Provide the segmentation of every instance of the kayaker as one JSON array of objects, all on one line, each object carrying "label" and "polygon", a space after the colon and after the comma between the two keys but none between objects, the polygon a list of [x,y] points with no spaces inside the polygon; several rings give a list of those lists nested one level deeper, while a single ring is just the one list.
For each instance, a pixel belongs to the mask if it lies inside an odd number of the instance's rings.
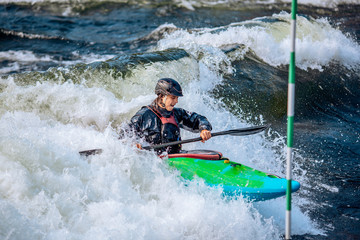
[{"label": "kayaker", "polygon": [[[129,126],[135,133],[139,137],[144,139],[148,143],[153,145],[158,144],[177,141],[181,140],[180,129],[181,128],[194,132],[199,132],[203,142],[211,138],[211,133],[212,127],[207,118],[194,112],[190,112],[180,108],[175,108],[175,106],[178,102],[178,97],[183,97],[181,85],[173,79],[169,78],[162,78],[156,83],[155,92],[158,96],[149,106],[144,106],[131,118]],[[181,145],[179,144],[157,150],[159,154],[166,151],[168,153],[178,153],[181,149]],[[141,148],[141,144],[137,144],[137,148]]]}]

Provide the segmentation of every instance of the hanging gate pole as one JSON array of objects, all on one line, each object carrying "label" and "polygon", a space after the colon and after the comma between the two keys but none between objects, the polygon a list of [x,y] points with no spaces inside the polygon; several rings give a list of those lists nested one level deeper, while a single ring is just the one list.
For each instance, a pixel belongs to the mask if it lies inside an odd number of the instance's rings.
[{"label": "hanging gate pole", "polygon": [[292,155],[293,139],[294,112],[295,92],[295,49],[296,27],[296,18],[297,4],[297,0],[292,0],[291,25],[291,50],[290,54],[289,75],[288,92],[287,125],[287,171],[286,176],[287,180],[286,203],[286,218],[285,235],[285,239],[291,239],[291,192],[292,170],[292,161],[293,153]]}]

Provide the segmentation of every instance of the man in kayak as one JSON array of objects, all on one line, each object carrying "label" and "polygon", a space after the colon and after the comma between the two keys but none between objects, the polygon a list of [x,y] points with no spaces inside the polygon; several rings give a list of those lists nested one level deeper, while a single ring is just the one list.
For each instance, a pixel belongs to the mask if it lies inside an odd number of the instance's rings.
[{"label": "man in kayak", "polygon": [[[194,132],[199,132],[203,142],[211,138],[211,133],[212,127],[206,117],[193,112],[189,112],[181,108],[175,108],[175,106],[178,102],[178,97],[183,96],[181,87],[179,83],[173,79],[169,78],[162,78],[156,83],[155,92],[158,96],[149,106],[144,106],[131,118],[129,126],[135,133],[139,137],[144,139],[148,143],[153,145],[177,141],[181,141],[180,128],[182,128]],[[157,150],[159,154],[165,151],[168,153],[179,153],[182,145],[178,144]],[[137,144],[137,148],[141,148],[141,144]]]}]

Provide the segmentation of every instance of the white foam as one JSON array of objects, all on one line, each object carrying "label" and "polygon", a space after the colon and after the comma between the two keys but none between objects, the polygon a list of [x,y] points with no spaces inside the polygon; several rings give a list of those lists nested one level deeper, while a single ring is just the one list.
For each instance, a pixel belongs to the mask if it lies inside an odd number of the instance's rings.
[{"label": "white foam", "polygon": [[334,193],[338,193],[339,192],[339,188],[338,188],[334,186],[330,186],[326,184],[319,184],[319,186],[325,189],[330,192]]},{"label": "white foam", "polygon": [[3,60],[13,61],[20,62],[50,62],[50,61],[55,63],[67,66],[76,64],[77,63],[89,63],[97,61],[105,61],[112,58],[116,56],[117,55],[98,55],[93,53],[81,55],[76,51],[72,52],[72,55],[76,58],[78,58],[78,60],[65,60],[63,61],[57,60],[52,56],[50,55],[36,54],[34,52],[26,50],[20,50],[18,51],[11,50],[7,51],[4,51],[0,52],[0,59]]},{"label": "white foam", "polygon": [[[143,79],[132,86],[134,93],[139,92],[127,101],[115,97],[114,93],[98,87],[85,87],[93,79],[87,79],[83,84],[45,82],[26,86],[18,86],[9,79],[1,79],[0,108],[0,208],[8,211],[0,211],[1,219],[12,219],[0,224],[0,238],[15,238],[23,233],[24,238],[67,239],[85,238],[90,239],[246,239],[281,239],[285,207],[275,214],[273,205],[253,205],[242,200],[226,201],[221,197],[220,190],[207,187],[202,181],[196,181],[185,184],[176,172],[170,170],[167,164],[150,152],[136,150],[130,138],[119,142],[114,123],[120,124],[129,120],[134,111],[152,100],[154,96],[152,90],[143,91],[143,87],[155,83],[150,79]],[[281,157],[273,150],[274,143],[265,139],[262,133],[253,136],[239,137],[222,136],[214,138],[205,143],[194,143],[183,146],[187,149],[200,148],[219,150],[232,159],[257,168],[281,175],[284,171]],[[207,68],[205,64],[200,63],[197,70],[187,69],[194,72],[186,76],[199,76],[198,79],[181,79],[185,95],[179,102],[180,107],[208,116],[216,131],[248,126],[223,109],[207,93],[215,84],[221,82],[221,77]],[[294,233],[318,233],[316,226],[306,215],[298,209],[299,203],[294,203],[294,216],[299,225],[294,225]],[[163,67],[157,65],[135,70],[135,77],[147,73],[156,75],[158,68],[184,72],[176,63],[164,63]],[[78,151],[102,147],[104,153],[86,158],[79,157]],[[198,134],[183,132],[183,139],[198,136]]]},{"label": "white foam", "polygon": [[[232,6],[236,3],[240,5],[267,5],[283,3],[292,3],[292,0],[246,0],[248,1],[240,0],[214,0],[216,1],[202,0],[197,1],[189,0],[173,0],[180,6],[188,9],[194,11],[196,7],[200,7],[205,6],[209,7],[216,6]],[[298,0],[297,3],[299,5],[307,5],[320,7],[335,8],[341,4],[359,4],[359,0]]]},{"label": "white foam", "polygon": [[33,62],[42,61],[44,62],[53,61],[49,55],[42,56],[38,56],[31,51],[25,50],[15,51],[11,50],[9,51],[4,51],[0,52],[0,59],[3,60],[15,61],[26,62]]},{"label": "white foam", "polygon": [[[277,3],[291,3],[293,0],[246,0],[248,1],[240,0],[217,0],[213,1],[205,0],[196,0],[198,1],[190,0],[173,0],[173,2],[179,6],[186,8],[193,11],[197,7],[206,6],[208,7],[221,5],[220,6],[237,3],[242,4],[246,3],[247,4],[265,4],[265,5]],[[298,4],[332,8],[337,6],[341,4],[359,4],[359,0],[298,0],[297,2]],[[8,3],[28,3],[32,4],[39,3],[67,3],[71,4],[73,2],[69,0],[4,0],[1,2]],[[117,2],[121,3],[125,0],[112,0],[113,2]],[[90,2],[94,1],[88,0],[82,0],[83,3]],[[97,2],[102,2],[102,0],[97,0]],[[137,2],[140,4],[143,2],[139,1]]]},{"label": "white foam", "polygon": [[[259,57],[270,65],[277,66],[289,63],[290,53],[290,14],[284,12],[267,18],[281,20],[279,21],[262,21],[266,18],[260,18],[224,27],[209,29],[198,29],[191,32],[184,30],[178,30],[168,35],[163,39],[158,42],[157,49],[165,49],[174,47],[179,48],[183,48],[198,58],[201,56],[201,61],[205,63],[210,67],[214,69],[221,69],[228,71],[225,66],[230,66],[230,59],[219,49],[224,46],[237,44],[244,45],[246,48],[236,55],[237,59],[241,59],[247,50],[252,50]],[[309,68],[321,70],[326,66],[333,62],[338,62],[346,67],[350,69],[357,69],[360,64],[360,54],[353,54],[360,51],[360,46],[351,38],[339,30],[332,27],[326,19],[307,19],[298,15],[297,22],[296,57],[296,66],[305,70]]]},{"label": "white foam", "polygon": [[6,74],[15,71],[19,71],[23,67],[31,68],[33,70],[37,70],[37,66],[32,66],[36,63],[46,62],[50,62],[55,64],[59,66],[69,66],[77,64],[82,63],[86,64],[98,61],[105,61],[112,58],[117,55],[100,55],[92,53],[83,55],[76,51],[72,52],[72,57],[76,60],[57,60],[54,56],[46,54],[37,54],[32,51],[24,50],[14,51],[13,49],[8,51],[4,51],[0,52],[0,60],[5,61],[5,60],[10,62],[7,67],[0,68],[0,74]]},{"label": "white foam", "polygon": [[[359,4],[359,1],[357,0],[314,0],[298,0],[297,2],[298,4],[315,6],[332,8],[335,7],[336,7],[341,4]],[[291,0],[283,0],[280,2],[290,3],[293,1]]]},{"label": "white foam", "polygon": [[[19,87],[10,80],[4,84],[6,88],[0,96],[0,100],[4,106],[2,111],[17,111],[34,112],[42,116],[53,119],[60,122],[77,124],[85,126],[93,125],[99,129],[105,129],[109,123],[132,109],[131,103],[117,101],[113,94],[101,88],[90,88],[80,85],[76,85],[70,82],[62,84],[45,82],[43,83],[38,83],[34,86]],[[139,97],[132,100],[140,103],[150,99],[150,98],[143,100]]]},{"label": "white foam", "polygon": [[0,74],[4,74],[4,75],[9,73],[11,72],[15,72],[20,70],[20,66],[18,62],[12,62],[14,63],[9,63],[7,67],[4,67],[0,68]]},{"label": "white foam", "polygon": [[[220,191],[208,188],[200,182],[190,184],[186,187],[175,174],[168,170],[165,163],[149,152],[137,153],[131,145],[117,140],[111,129],[101,133],[88,128],[80,128],[71,124],[64,124],[51,120],[41,120],[35,113],[15,112],[3,115],[0,120],[1,136],[0,159],[1,165],[0,192],[2,207],[11,206],[8,211],[1,211],[2,219],[11,219],[15,220],[1,224],[3,237],[13,238],[24,232],[26,237],[32,238],[43,232],[45,238],[58,239],[82,237],[88,239],[118,238],[123,239],[167,239],[171,238],[208,239],[239,238],[238,232],[242,231],[241,240],[254,236],[258,239],[277,239],[279,235],[271,219],[264,218],[249,204],[242,200],[226,202],[220,196]],[[87,146],[91,147],[94,143],[105,150],[103,155],[90,157],[90,162],[76,154],[77,149]]]}]

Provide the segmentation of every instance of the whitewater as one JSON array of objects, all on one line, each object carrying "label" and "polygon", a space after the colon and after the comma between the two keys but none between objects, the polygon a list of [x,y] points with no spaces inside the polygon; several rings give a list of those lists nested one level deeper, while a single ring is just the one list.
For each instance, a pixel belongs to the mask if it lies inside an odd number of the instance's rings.
[{"label": "whitewater", "polygon": [[[282,239],[285,225],[285,197],[254,203],[242,198],[224,199],[219,188],[211,188],[199,179],[190,182],[182,179],[179,172],[169,168],[166,160],[158,158],[154,152],[137,150],[134,143],[138,140],[128,136],[119,140],[119,135],[135,112],[155,98],[154,88],[158,78],[171,77],[179,81],[185,96],[179,99],[178,107],[204,115],[211,121],[213,132],[270,123],[270,129],[259,134],[241,137],[225,136],[215,137],[205,143],[183,144],[184,149],[209,149],[219,151],[232,160],[281,177],[285,177],[286,125],[286,88],[290,25],[290,14],[285,10],[275,11],[269,8],[275,1],[247,1],[266,7],[252,10],[250,19],[246,11],[230,9],[232,5],[242,1],[174,1],[172,7],[164,8],[160,0],[154,7],[135,2],[128,5],[121,2],[103,3],[97,0],[98,8],[84,4],[86,9],[80,10],[67,1],[6,1],[0,4],[1,27],[0,34],[0,239]],[[298,143],[295,148],[293,178],[301,183],[301,189],[293,195],[292,216],[292,233],[295,239],[325,239],[343,236],[348,230],[350,239],[360,236],[359,232],[350,227],[358,222],[358,201],[359,131],[359,93],[360,45],[356,31],[348,33],[331,19],[309,12],[298,17],[296,61],[299,75],[298,128]],[[355,1],[313,1],[313,8],[337,8],[341,4],[352,6]],[[102,154],[85,157],[80,155],[79,151],[102,148]],[[194,133],[182,131],[182,139],[197,137]],[[340,213],[332,213],[329,209],[336,208],[339,212],[347,204],[349,208]],[[50,9],[44,4],[60,4],[61,8]],[[217,19],[198,23],[198,14],[205,19]],[[335,169],[340,169],[333,178],[327,174]],[[346,196],[354,201],[339,198],[346,188]],[[333,218],[344,224],[329,222],[327,218]],[[297,1],[304,6],[308,1]],[[169,15],[158,9],[170,11]],[[286,6],[289,1],[280,1]],[[316,96],[325,96],[320,101]]]}]

